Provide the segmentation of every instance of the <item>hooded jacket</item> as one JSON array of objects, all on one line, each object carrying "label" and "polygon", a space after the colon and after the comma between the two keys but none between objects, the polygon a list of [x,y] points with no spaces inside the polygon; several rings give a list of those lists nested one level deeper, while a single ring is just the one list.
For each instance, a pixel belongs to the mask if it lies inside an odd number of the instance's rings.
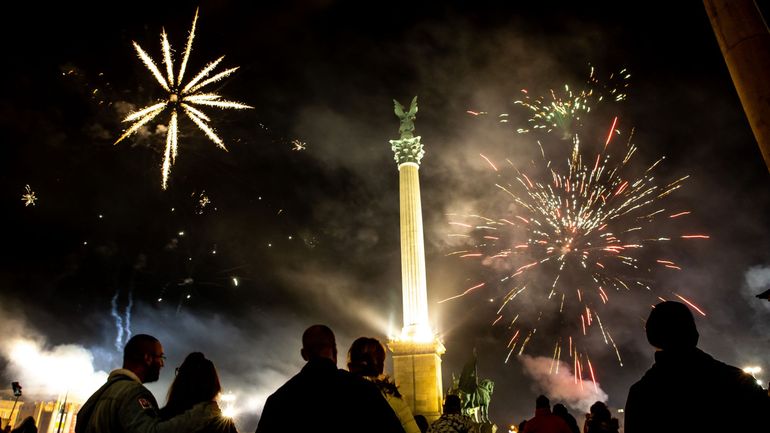
[{"label": "hooded jacket", "polygon": [[655,352],[655,363],[638,382],[631,386],[625,408],[625,433],[704,431],[749,433],[754,432],[767,432],[767,415],[770,411],[770,398],[751,376],[739,369],[716,360],[699,349],[691,348]]},{"label": "hooded jacket", "polygon": [[527,421],[524,429],[524,433],[572,433],[567,423],[560,417],[551,413],[550,408],[536,408],[535,413],[535,417]]}]

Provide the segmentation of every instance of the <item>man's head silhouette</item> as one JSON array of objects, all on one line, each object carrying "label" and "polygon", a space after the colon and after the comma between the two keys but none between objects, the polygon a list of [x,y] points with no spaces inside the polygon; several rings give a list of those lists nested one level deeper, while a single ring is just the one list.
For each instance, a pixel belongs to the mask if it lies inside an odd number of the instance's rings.
[{"label": "man's head silhouette", "polygon": [[142,383],[154,382],[158,380],[160,371],[164,364],[165,357],[161,343],[155,337],[144,334],[136,334],[127,343],[124,349],[123,362],[123,368],[130,370],[135,373]]},{"label": "man's head silhouette", "polygon": [[699,336],[692,313],[687,306],[681,303],[672,301],[668,301],[657,304],[652,310],[646,323],[646,333],[648,341],[652,346],[665,351],[695,348],[698,342]]},{"label": "man's head silhouette", "polygon": [[443,408],[444,414],[461,414],[462,404],[460,398],[456,395],[451,394],[446,396]]},{"label": "man's head silhouette", "polygon": [[328,327],[320,324],[311,326],[303,333],[301,354],[304,360],[308,361],[322,359],[327,359],[332,360],[336,365],[337,359],[337,350],[335,337],[333,331]]}]

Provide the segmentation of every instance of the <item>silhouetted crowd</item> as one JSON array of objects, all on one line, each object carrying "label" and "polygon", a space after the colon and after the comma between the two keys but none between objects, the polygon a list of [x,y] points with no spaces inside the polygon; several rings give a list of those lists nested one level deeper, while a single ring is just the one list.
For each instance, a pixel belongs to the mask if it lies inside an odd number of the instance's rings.
[{"label": "silhouetted crowd", "polygon": [[[337,368],[337,347],[334,333],[325,325],[312,325],[303,334],[300,354],[306,363],[298,373],[267,398],[255,433],[332,432],[359,432],[454,433],[495,431],[493,425],[476,423],[462,413],[460,397],[448,394],[444,402],[442,415],[431,423],[421,414],[415,415],[394,381],[384,373],[386,352],[382,343],[374,338],[363,337],[354,341],[348,352],[347,370]],[[624,432],[629,433],[672,432],[770,432],[770,396],[751,376],[735,367],[724,364],[697,348],[699,336],[693,316],[686,305],[676,302],[663,302],[653,308],[646,323],[646,333],[649,343],[656,348],[654,365],[630,389],[625,408]],[[238,433],[230,418],[223,416],[216,400],[222,390],[215,365],[200,352],[190,353],[177,369],[164,407],[160,409],[152,393],[143,384],[157,380],[166,358],[161,343],[152,336],[141,334],[131,338],[125,346],[122,367],[111,372],[106,383],[87,400],[77,415],[75,433]],[[541,395],[536,399],[534,417],[521,422],[517,431],[524,433],[580,433],[578,422],[561,403],[551,407],[548,397]],[[599,401],[592,405],[583,425],[582,433],[611,433],[620,431],[621,427],[604,402]],[[28,417],[11,433],[37,433],[34,418]]]},{"label": "silhouetted crowd", "polygon": [[[527,433],[547,432],[552,433],[581,433],[577,421],[569,412],[563,404],[556,404],[551,411],[549,398],[541,394],[536,400],[535,417],[522,421],[518,427],[518,432]],[[586,414],[583,433],[619,433],[618,419],[612,417],[609,408],[602,401],[598,401],[590,407],[590,413]]]}]

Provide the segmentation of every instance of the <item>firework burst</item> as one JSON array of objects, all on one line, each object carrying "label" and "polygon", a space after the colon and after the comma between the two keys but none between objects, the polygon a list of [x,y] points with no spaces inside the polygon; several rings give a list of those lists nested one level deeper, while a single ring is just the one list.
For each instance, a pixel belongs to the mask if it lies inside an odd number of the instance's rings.
[{"label": "firework burst", "polygon": [[31,189],[30,185],[25,185],[25,193],[22,195],[21,200],[24,201],[25,207],[30,205],[35,206],[37,199],[35,192]]},{"label": "firework burst", "polygon": [[224,57],[209,63],[196,75],[185,84],[183,80],[192,47],[198,15],[197,9],[181,63],[176,75],[173,70],[172,49],[164,29],[161,34],[161,46],[165,68],[165,77],[150,56],[135,41],[133,44],[138,56],[159,84],[167,94],[166,98],[129,114],[122,122],[133,122],[129,128],[116,140],[116,144],[135,133],[142,127],[165,111],[170,111],[162,168],[162,188],[166,190],[171,168],[178,153],[179,112],[183,113],[212,141],[220,148],[226,151],[223,141],[209,124],[211,119],[196,106],[203,106],[227,109],[245,109],[253,107],[237,102],[222,99],[219,94],[203,91],[204,87],[221,80],[235,72],[239,67],[234,67],[211,75]]},{"label": "firework burst", "polygon": [[[491,270],[492,276],[470,284],[468,288],[440,302],[461,298],[483,290],[492,290],[500,304],[491,325],[505,328],[509,335],[507,360],[514,353],[523,354],[537,333],[557,336],[551,348],[554,365],[567,355],[573,360],[576,380],[585,374],[595,381],[594,369],[582,338],[597,335],[613,350],[622,366],[622,359],[609,325],[601,316],[610,307],[612,298],[621,298],[636,289],[652,292],[652,275],[656,272],[676,272],[682,267],[666,257],[650,258],[655,251],[649,246],[681,239],[704,239],[707,235],[689,233],[674,235],[661,235],[659,220],[678,221],[691,212],[682,210],[668,211],[662,205],[664,198],[682,186],[688,175],[663,185],[656,184],[656,170],[665,158],[660,159],[642,171],[630,164],[637,150],[630,133],[623,151],[616,156],[609,145],[612,138],[618,136],[616,117],[602,151],[585,158],[577,134],[563,170],[547,159],[541,145],[542,165],[534,162],[531,170],[519,169],[509,160],[500,165],[481,155],[498,178],[495,189],[506,197],[504,204],[509,212],[502,217],[491,218],[480,215],[451,216],[450,224],[456,231],[449,236],[464,239],[469,247],[449,253],[464,260],[472,260]],[[513,175],[506,177],[505,171],[510,170]]]},{"label": "firework burst", "polygon": [[[578,128],[582,126],[583,116],[591,112],[592,108],[602,101],[607,100],[618,102],[625,100],[627,96],[625,92],[628,85],[629,73],[624,69],[617,73],[612,73],[606,83],[597,79],[594,68],[591,67],[585,87],[581,89],[574,89],[565,83],[562,90],[550,89],[547,96],[531,97],[527,89],[522,89],[522,98],[513,102],[530,110],[532,115],[528,120],[529,127],[516,129],[520,133],[526,133],[541,130],[547,132],[558,131],[562,132],[562,139],[571,139]],[[501,122],[507,123],[509,115],[505,114],[501,116]]]}]

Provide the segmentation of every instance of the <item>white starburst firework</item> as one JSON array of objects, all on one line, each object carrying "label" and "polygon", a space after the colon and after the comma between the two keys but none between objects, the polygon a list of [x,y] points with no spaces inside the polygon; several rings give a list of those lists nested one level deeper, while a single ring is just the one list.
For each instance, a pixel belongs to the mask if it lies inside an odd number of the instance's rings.
[{"label": "white starburst firework", "polygon": [[223,100],[219,94],[201,92],[201,88],[218,81],[232,74],[238,67],[228,69],[209,77],[225,56],[207,64],[193,79],[183,85],[183,80],[193,41],[198,14],[197,9],[178,73],[174,75],[170,44],[164,29],[161,34],[161,44],[166,73],[165,78],[150,56],[135,41],[133,44],[138,56],[160,85],[167,93],[166,99],[129,114],[122,122],[134,122],[115,143],[116,144],[135,133],[143,126],[168,109],[171,111],[167,130],[166,143],[162,166],[162,189],[166,189],[171,167],[175,161],[178,151],[178,115],[180,111],[196,124],[219,148],[227,151],[222,140],[208,123],[212,119],[193,105],[235,109],[254,108],[238,102]]},{"label": "white starburst firework", "polygon": [[37,198],[34,191],[33,192],[30,186],[31,185],[25,185],[25,193],[22,195],[21,200],[25,202],[25,207],[30,205],[34,206],[37,200]]}]

